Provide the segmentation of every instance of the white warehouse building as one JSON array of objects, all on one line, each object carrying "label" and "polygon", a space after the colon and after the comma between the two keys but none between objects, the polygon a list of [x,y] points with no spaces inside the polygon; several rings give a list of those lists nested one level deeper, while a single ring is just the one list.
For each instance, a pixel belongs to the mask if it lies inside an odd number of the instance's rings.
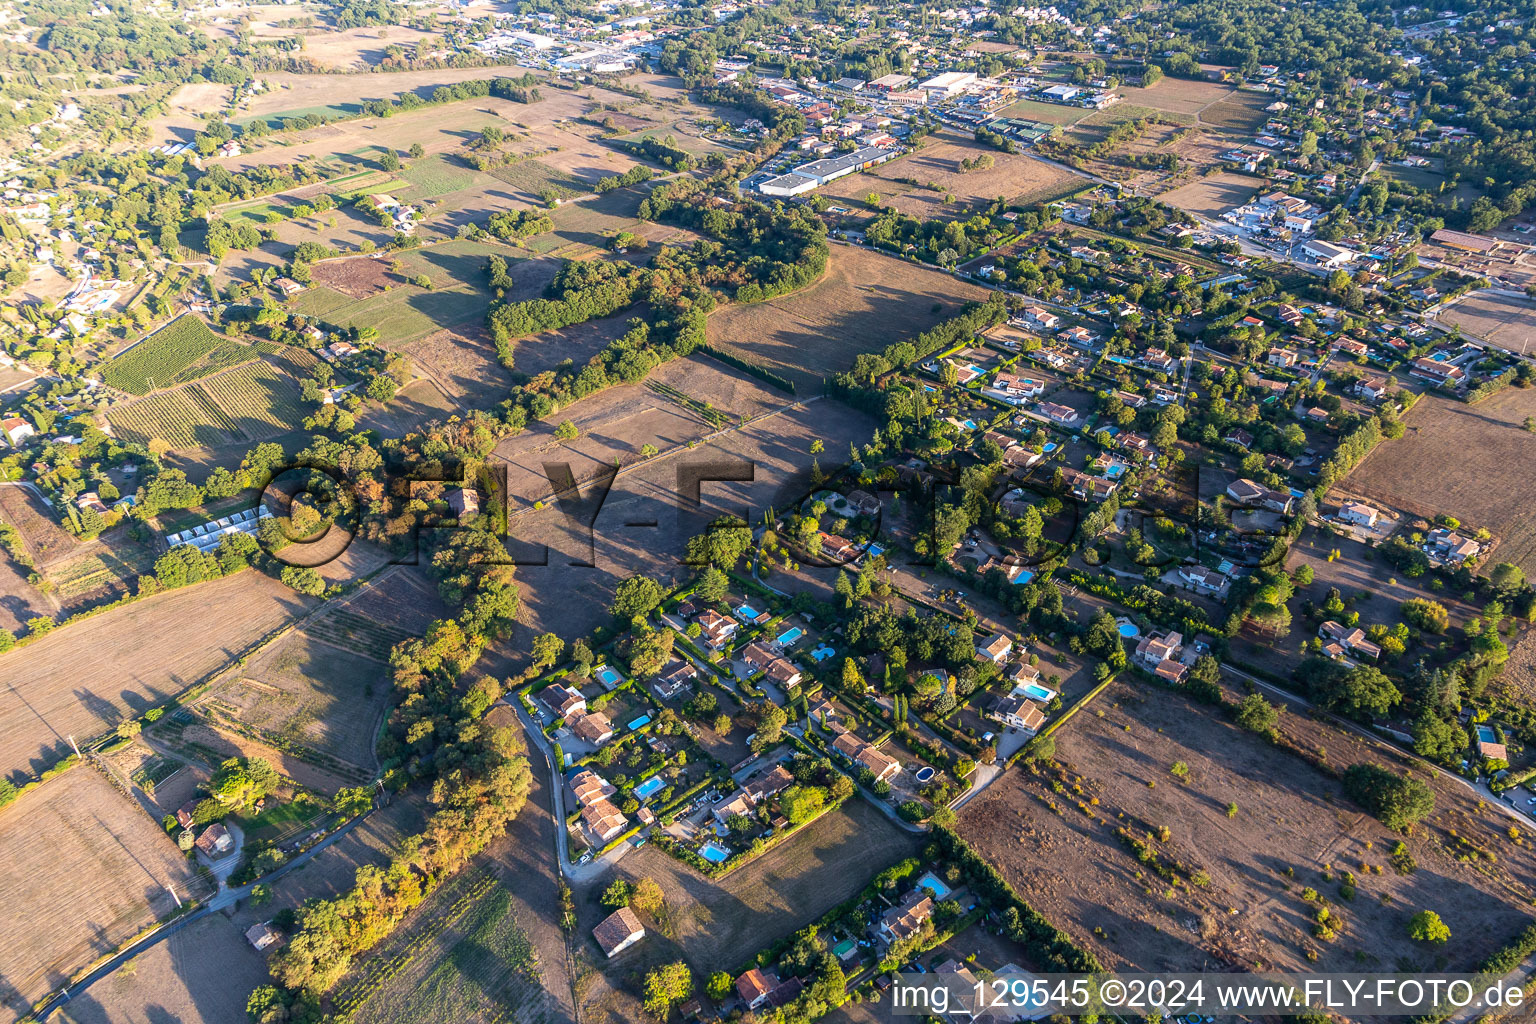
[{"label": "white warehouse building", "polygon": [[874,146],[864,146],[844,154],[813,161],[795,168],[788,173],[765,181],[757,187],[764,195],[786,196],[797,195],[846,175],[874,166],[896,156],[896,151]]}]

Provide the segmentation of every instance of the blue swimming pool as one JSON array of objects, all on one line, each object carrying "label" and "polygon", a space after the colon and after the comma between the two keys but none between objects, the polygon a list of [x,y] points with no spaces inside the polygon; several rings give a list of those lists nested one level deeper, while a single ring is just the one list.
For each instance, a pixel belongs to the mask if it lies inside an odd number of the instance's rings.
[{"label": "blue swimming pool", "polygon": [[1031,582],[1034,577],[1034,573],[1029,570],[1023,570],[1013,581],[1014,585],[1022,585]]},{"label": "blue swimming pool", "polygon": [[1048,442],[1043,446],[1042,451],[1047,454],[1053,451],[1059,446],[1054,442]]},{"label": "blue swimming pool", "polygon": [[713,842],[707,842],[699,850],[700,856],[712,863],[724,863],[730,856],[732,851]]},{"label": "blue swimming pool", "polygon": [[651,720],[650,716],[647,714],[639,717],[629,722],[627,727],[631,730],[636,730],[641,728],[648,724]]},{"label": "blue swimming pool", "polygon": [[970,430],[976,430],[976,423],[971,419],[968,418],[961,422],[965,429]]},{"label": "blue swimming pool", "polygon": [[794,643],[804,635],[802,630],[798,627],[792,627],[779,634],[776,638],[776,642],[782,646],[787,646]]},{"label": "blue swimming pool", "polygon": [[748,604],[744,603],[735,610],[736,614],[743,619],[750,621],[756,619],[760,613],[754,608]]},{"label": "blue swimming pool", "polygon": [[645,780],[634,788],[634,795],[642,800],[647,798],[663,788],[665,784],[663,779],[658,775]]},{"label": "blue swimming pool", "polygon": [[1120,464],[1112,464],[1105,469],[1105,476],[1109,479],[1114,480],[1119,478],[1124,475],[1127,467]]},{"label": "blue swimming pool", "polygon": [[930,870],[917,880],[917,887],[930,889],[936,898],[941,900],[948,896],[952,891],[951,887],[939,880]]},{"label": "blue swimming pool", "polygon": [[918,783],[926,783],[933,778],[935,771],[931,766],[924,766],[915,773],[915,778]]},{"label": "blue swimming pool", "polygon": [[1022,686],[1022,691],[1031,698],[1043,702],[1048,702],[1057,696],[1057,691],[1035,683],[1029,683]]},{"label": "blue swimming pool", "polygon": [[815,661],[819,663],[831,657],[835,654],[835,649],[828,645],[823,644],[811,652],[811,656]]},{"label": "blue swimming pool", "polygon": [[1118,629],[1119,634],[1123,637],[1135,637],[1139,635],[1139,628],[1132,622],[1127,621],[1119,624]]},{"label": "blue swimming pool", "polygon": [[1495,732],[1490,726],[1479,724],[1476,728],[1477,735],[1480,742],[1491,743],[1495,742],[1497,737]]},{"label": "blue swimming pool", "polygon": [[623,677],[620,673],[611,667],[605,665],[595,669],[595,676],[597,680],[606,686],[612,686],[617,684],[622,681]]},{"label": "blue swimming pool", "polygon": [[1114,355],[1106,355],[1105,360],[1122,365],[1132,365],[1134,361],[1124,356]]}]

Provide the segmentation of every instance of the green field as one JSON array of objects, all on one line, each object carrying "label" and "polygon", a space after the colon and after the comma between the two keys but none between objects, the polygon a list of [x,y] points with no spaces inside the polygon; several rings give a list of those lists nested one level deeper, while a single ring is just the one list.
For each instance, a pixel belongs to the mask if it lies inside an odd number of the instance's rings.
[{"label": "green field", "polygon": [[177,382],[177,377],[214,352],[224,341],[194,314],[183,314],[127,351],[107,363],[102,371],[105,382],[115,388],[136,395],[147,394],[150,390]]},{"label": "green field", "polygon": [[487,257],[494,253],[513,260],[519,257],[506,246],[460,240],[404,252],[398,257],[408,278],[425,274],[435,286],[429,291],[410,284],[395,284],[390,290],[357,300],[323,286],[309,289],[294,300],[293,310],[344,327],[376,327],[380,343],[389,346],[405,345],[439,329],[455,326],[485,316],[492,298],[484,279]]},{"label": "green field", "polygon": [[402,178],[416,186],[418,191],[412,194],[418,198],[430,198],[471,187],[480,180],[479,175],[471,169],[449,161],[444,155],[438,154],[413,161],[401,174]]},{"label": "green field", "polygon": [[157,437],[178,450],[266,439],[295,428],[307,411],[301,400],[298,376],[314,364],[314,357],[300,350],[289,350],[277,361],[253,359],[238,367],[196,383],[187,384],[108,411],[107,418],[119,439],[144,444]]},{"label": "green field", "polygon": [[307,316],[324,318],[356,301],[342,292],[319,285],[310,287],[291,300],[290,307],[294,312]]},{"label": "green field", "polygon": [[590,186],[574,176],[532,159],[526,159],[490,171],[492,176],[517,190],[536,197],[551,192],[564,199],[591,192]]}]

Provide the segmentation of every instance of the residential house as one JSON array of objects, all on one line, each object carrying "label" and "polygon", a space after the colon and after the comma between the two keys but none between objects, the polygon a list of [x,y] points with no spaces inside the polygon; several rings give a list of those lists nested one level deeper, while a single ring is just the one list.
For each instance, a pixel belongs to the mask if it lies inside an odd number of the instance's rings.
[{"label": "residential house", "polygon": [[195,811],[199,801],[195,799],[188,801],[176,810],[176,819],[182,828],[190,828],[194,824],[195,818]]},{"label": "residential house", "polygon": [[1226,489],[1227,496],[1239,504],[1259,507],[1284,514],[1290,512],[1295,500],[1291,494],[1273,489],[1248,479],[1239,479],[1228,485]]},{"label": "residential house", "polygon": [[197,850],[206,856],[212,858],[223,855],[231,850],[235,844],[233,838],[222,823],[210,824],[197,839],[195,845]]},{"label": "residential house", "polygon": [[606,715],[600,712],[587,713],[577,712],[568,719],[567,724],[578,738],[593,745],[600,745],[613,738],[614,732],[611,722]]},{"label": "residential house", "polygon": [[1387,378],[1376,376],[1366,376],[1355,382],[1352,389],[1356,395],[1372,402],[1378,401],[1390,391],[1391,386]]},{"label": "residential house", "polygon": [[1130,455],[1142,460],[1150,459],[1156,454],[1156,450],[1148,436],[1134,433],[1122,434],[1118,439],[1119,447]]},{"label": "residential house", "polygon": [[663,700],[672,699],[687,691],[698,674],[698,670],[691,662],[684,660],[674,660],[664,667],[660,675],[652,684],[653,691]]},{"label": "residential house", "polygon": [[1004,673],[1004,677],[1013,684],[1015,688],[1031,684],[1038,684],[1041,679],[1041,674],[1036,666],[1031,665],[1026,661],[1019,661],[1008,666]]},{"label": "residential house", "polygon": [[32,424],[19,417],[8,417],[0,421],[0,431],[12,447],[19,446],[22,441],[35,435],[36,431]]},{"label": "residential house", "polygon": [[1135,651],[1136,660],[1148,668],[1154,668],[1163,661],[1177,659],[1183,644],[1182,634],[1176,631],[1165,633],[1151,633],[1145,636],[1139,641]]},{"label": "residential house", "polygon": [[1330,620],[1323,623],[1318,630],[1318,636],[1350,653],[1374,660],[1380,657],[1381,647],[1367,640],[1364,630],[1357,627],[1346,627],[1335,621]]},{"label": "residential house", "polygon": [[338,340],[331,343],[322,351],[321,355],[331,361],[337,360],[358,354],[360,350],[357,346],[345,341]]},{"label": "residential house", "polygon": [[1295,366],[1299,360],[1299,355],[1295,350],[1281,347],[1276,347],[1269,350],[1266,356],[1266,361],[1269,365],[1284,368],[1289,368]]},{"label": "residential house", "polygon": [[781,764],[777,764],[770,772],[751,781],[744,786],[743,792],[756,803],[762,803],[793,785],[795,777]]},{"label": "residential house", "polygon": [[758,968],[753,968],[737,978],[735,984],[737,993],[749,1010],[754,1010],[764,1005],[773,991],[780,984],[777,976]]},{"label": "residential house", "polygon": [[1058,336],[1073,346],[1087,350],[1092,350],[1100,340],[1098,334],[1082,326],[1075,326],[1061,332]]},{"label": "residential house", "polygon": [[1081,420],[1077,411],[1069,406],[1048,402],[1041,402],[1036,406],[1036,411],[1050,421],[1059,425],[1070,427],[1076,427]]},{"label": "residential house", "polygon": [[1022,319],[1036,327],[1048,329],[1053,329],[1060,324],[1061,318],[1048,310],[1037,306],[1028,306],[1022,312]]},{"label": "residential house", "polygon": [[1201,565],[1183,565],[1177,571],[1178,578],[1193,590],[1212,594],[1219,593],[1227,582],[1227,578],[1217,571]]},{"label": "residential house", "polygon": [[1427,535],[1424,547],[1427,552],[1441,561],[1458,564],[1475,557],[1481,552],[1481,546],[1474,540],[1451,530],[1437,528]]},{"label": "residential house", "polygon": [[878,936],[888,944],[896,944],[910,939],[919,934],[934,913],[935,905],[933,899],[920,887],[909,892],[900,904],[890,908],[881,916],[878,927]]},{"label": "residential house", "polygon": [[716,821],[722,825],[727,824],[732,817],[739,816],[751,816],[756,806],[756,800],[744,789],[739,789],[730,796],[720,801],[713,807],[711,812]]},{"label": "residential house", "polygon": [[594,837],[601,843],[607,843],[623,832],[627,825],[627,819],[607,798],[602,798],[584,807],[581,812],[582,821]]},{"label": "residential house", "polygon": [[779,658],[779,653],[762,642],[755,641],[745,646],[738,654],[738,659],[756,671],[764,671],[771,663]]},{"label": "residential house", "polygon": [[1159,348],[1148,348],[1137,360],[1144,366],[1156,372],[1166,373],[1173,372],[1178,362],[1168,355],[1166,351]]},{"label": "residential house", "polygon": [[1098,501],[1106,499],[1118,489],[1118,482],[1104,477],[1092,475],[1069,467],[1062,470],[1063,479],[1073,495],[1081,499]]},{"label": "residential house", "polygon": [[695,621],[701,626],[701,637],[710,648],[718,651],[728,646],[739,629],[739,623],[711,609],[706,609]]},{"label": "residential house", "polygon": [[803,672],[791,662],[783,658],[778,658],[769,664],[766,670],[765,678],[786,690],[798,685],[803,680]]},{"label": "residential house", "polygon": [[1509,759],[1506,744],[1480,740],[1477,745],[1478,754],[1485,759],[1502,761],[1507,763]]},{"label": "residential house", "polygon": [[610,958],[643,939],[646,933],[637,916],[628,906],[622,907],[606,918],[594,929],[593,935],[606,957]]},{"label": "residential house", "polygon": [[586,712],[586,700],[577,690],[561,683],[552,683],[539,692],[538,698],[556,717],[563,718],[568,716],[573,712]]},{"label": "residential house", "polygon": [[1009,694],[999,698],[993,702],[987,713],[988,717],[998,721],[1011,728],[1021,730],[1033,736],[1045,722],[1045,715],[1043,710],[1034,700]]},{"label": "residential house", "polygon": [[1414,360],[1409,371],[1410,375],[1436,384],[1454,388],[1462,384],[1467,376],[1462,367],[1427,357],[1421,357]]},{"label": "residential house", "polygon": [[866,742],[850,732],[842,732],[834,739],[831,745],[833,750],[847,759],[869,769],[879,781],[885,781],[901,771],[899,763],[883,754]]},{"label": "residential house", "polygon": [[977,658],[1001,665],[1005,661],[1013,649],[1013,641],[1003,633],[995,633],[984,642],[976,645]]},{"label": "residential house", "polygon": [[1369,528],[1373,528],[1382,515],[1379,510],[1365,503],[1350,501],[1343,504],[1336,516],[1340,521]]},{"label": "residential house", "polygon": [[447,501],[451,511],[457,518],[461,518],[478,513],[480,509],[479,493],[472,487],[460,487],[449,491],[447,495]]},{"label": "residential house", "polygon": [[1252,434],[1244,429],[1240,428],[1234,428],[1222,439],[1225,441],[1243,448],[1250,449],[1254,439]]},{"label": "residential house", "polygon": [[578,804],[585,806],[604,799],[616,793],[617,789],[593,770],[582,768],[569,777],[568,783]]}]

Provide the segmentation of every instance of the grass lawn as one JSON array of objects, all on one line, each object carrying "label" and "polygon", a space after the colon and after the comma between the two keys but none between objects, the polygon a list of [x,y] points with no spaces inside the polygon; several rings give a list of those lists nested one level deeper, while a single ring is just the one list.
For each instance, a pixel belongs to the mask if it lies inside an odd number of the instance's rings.
[{"label": "grass lawn", "polygon": [[418,191],[412,194],[417,198],[431,198],[474,186],[481,177],[471,169],[452,162],[443,154],[435,154],[412,162],[401,173],[400,177],[417,186]]}]

